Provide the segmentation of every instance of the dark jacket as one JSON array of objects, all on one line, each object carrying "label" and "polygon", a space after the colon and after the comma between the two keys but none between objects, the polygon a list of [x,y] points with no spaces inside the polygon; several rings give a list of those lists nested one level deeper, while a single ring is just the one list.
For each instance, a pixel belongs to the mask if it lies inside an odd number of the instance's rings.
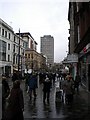
[{"label": "dark jacket", "polygon": [[22,90],[19,88],[12,88],[10,95],[8,99],[8,104],[9,102],[6,112],[6,120],[23,120],[24,119],[23,116],[24,103],[23,94]]},{"label": "dark jacket", "polygon": [[2,77],[2,110],[5,110],[6,103],[6,99],[8,96],[10,92],[10,90],[8,82],[6,81],[6,77],[4,80]]},{"label": "dark jacket", "polygon": [[18,74],[16,73],[14,73],[12,77],[12,80],[13,82],[19,79]]},{"label": "dark jacket", "polygon": [[32,75],[29,79],[28,82],[29,86],[29,90],[32,90],[38,87],[37,84],[37,76],[36,75]]},{"label": "dark jacket", "polygon": [[75,87],[78,87],[81,81],[81,77],[78,75],[76,75],[74,83]]},{"label": "dark jacket", "polygon": [[8,83],[6,80],[7,79],[2,79],[2,96],[5,100],[6,97],[8,97],[10,90]]},{"label": "dark jacket", "polygon": [[46,92],[50,92],[51,85],[51,81],[48,79],[50,78],[46,78],[43,83],[43,91]]}]

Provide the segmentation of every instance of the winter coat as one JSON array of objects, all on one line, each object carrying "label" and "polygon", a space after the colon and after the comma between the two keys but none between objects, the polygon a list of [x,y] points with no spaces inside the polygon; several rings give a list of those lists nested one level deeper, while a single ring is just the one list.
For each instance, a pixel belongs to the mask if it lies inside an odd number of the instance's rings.
[{"label": "winter coat", "polygon": [[2,77],[2,110],[6,109],[5,108],[6,103],[6,99],[8,96],[10,92],[10,90],[7,80],[6,82],[6,77],[4,80]]},{"label": "winter coat", "polygon": [[79,75],[76,75],[74,83],[76,88],[77,87],[78,87],[81,81],[81,79]]},{"label": "winter coat", "polygon": [[43,83],[43,91],[46,92],[50,92],[51,85],[51,81],[48,79],[50,78],[46,78]]},{"label": "winter coat", "polygon": [[10,95],[8,99],[8,106],[6,110],[6,120],[24,120],[23,115],[24,104],[23,93],[21,89],[19,88],[12,88]]},{"label": "winter coat", "polygon": [[4,80],[3,78],[2,83],[2,96],[5,100],[6,97],[8,97],[10,90],[8,83],[5,78]]},{"label": "winter coat", "polygon": [[13,82],[19,79],[19,77],[17,73],[14,73],[12,77],[12,80]]},{"label": "winter coat", "polygon": [[73,88],[74,82],[71,80],[65,80],[65,82],[63,84],[63,89],[66,95],[67,94],[73,94]]},{"label": "winter coat", "polygon": [[33,90],[33,89],[37,88],[37,77],[34,75],[33,75],[29,78],[28,82],[29,88],[29,90]]}]

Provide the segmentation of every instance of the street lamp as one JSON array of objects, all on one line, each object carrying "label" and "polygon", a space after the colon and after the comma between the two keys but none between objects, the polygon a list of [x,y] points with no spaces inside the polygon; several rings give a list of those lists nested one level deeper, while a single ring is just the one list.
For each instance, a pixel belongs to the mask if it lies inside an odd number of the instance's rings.
[{"label": "street lamp", "polygon": [[19,31],[19,37],[18,50],[18,71],[19,73],[20,65],[20,28]]},{"label": "street lamp", "polygon": [[33,51],[32,53],[32,67],[31,65],[32,72],[33,74]]}]

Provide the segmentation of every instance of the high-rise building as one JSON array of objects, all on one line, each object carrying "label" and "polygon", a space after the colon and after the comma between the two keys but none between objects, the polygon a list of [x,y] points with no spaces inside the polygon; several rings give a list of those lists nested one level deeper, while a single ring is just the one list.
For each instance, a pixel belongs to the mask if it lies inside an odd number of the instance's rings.
[{"label": "high-rise building", "polygon": [[43,35],[45,36],[41,37],[41,48],[40,52],[44,55],[46,56],[47,60],[47,64],[48,66],[52,66],[54,63],[54,38],[50,35]]}]

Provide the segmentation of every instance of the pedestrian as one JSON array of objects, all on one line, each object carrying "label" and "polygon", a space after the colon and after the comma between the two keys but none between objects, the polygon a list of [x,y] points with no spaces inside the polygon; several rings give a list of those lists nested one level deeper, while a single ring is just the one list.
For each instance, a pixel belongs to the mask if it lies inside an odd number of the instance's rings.
[{"label": "pedestrian", "polygon": [[74,91],[73,93],[73,87],[74,83],[71,75],[69,73],[66,77],[66,79],[64,83],[63,84],[63,90],[65,94],[65,100],[67,104],[69,104],[73,102],[73,95]]},{"label": "pedestrian", "polygon": [[10,93],[9,97],[7,98],[8,104],[6,111],[6,113],[5,120],[24,120],[23,114],[24,108],[24,103],[23,92],[20,87],[20,83],[17,79],[14,83],[13,81],[13,86]]},{"label": "pedestrian", "polygon": [[10,92],[9,83],[8,85],[7,78],[3,76],[2,79],[2,119],[4,117],[4,113],[6,108],[6,99],[8,96]]},{"label": "pedestrian", "polygon": [[79,86],[81,82],[81,78],[79,74],[80,73],[77,73],[75,78],[74,85],[74,89],[78,90],[77,91],[78,94],[79,92]]},{"label": "pedestrian", "polygon": [[28,91],[28,82],[30,75],[28,72],[25,76],[25,91],[29,92]]},{"label": "pedestrian", "polygon": [[15,82],[13,81],[20,79],[18,77],[18,73],[14,72],[12,76],[12,81]]},{"label": "pedestrian", "polygon": [[67,75],[64,71],[62,74],[62,78],[65,80]]},{"label": "pedestrian", "polygon": [[38,88],[37,81],[37,75],[34,73],[32,73],[32,76],[31,74],[28,80],[29,91],[30,101],[34,95],[34,98],[36,98],[36,89]]},{"label": "pedestrian", "polygon": [[56,74],[54,73],[52,73],[53,84],[54,83],[55,83]]},{"label": "pedestrian", "polygon": [[49,105],[50,94],[51,82],[47,74],[46,77],[44,81],[43,82],[43,103],[45,104],[47,98],[47,102]]}]

